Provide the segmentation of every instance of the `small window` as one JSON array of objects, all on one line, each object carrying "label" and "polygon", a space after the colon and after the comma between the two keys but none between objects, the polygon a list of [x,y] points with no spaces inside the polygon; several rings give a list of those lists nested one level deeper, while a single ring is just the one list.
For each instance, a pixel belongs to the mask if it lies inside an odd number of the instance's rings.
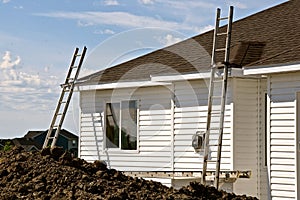
[{"label": "small window", "polygon": [[128,101],[123,101],[115,103],[107,103],[106,106],[106,148],[115,148],[125,150],[137,150],[137,101],[130,100]]}]

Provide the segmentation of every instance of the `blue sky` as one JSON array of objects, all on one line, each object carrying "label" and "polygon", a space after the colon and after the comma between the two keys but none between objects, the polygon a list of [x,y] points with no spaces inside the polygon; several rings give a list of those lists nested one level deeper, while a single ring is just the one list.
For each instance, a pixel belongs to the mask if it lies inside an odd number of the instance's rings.
[{"label": "blue sky", "polygon": [[[53,0],[0,0],[0,17],[1,21],[0,40],[0,138],[9,138],[22,136],[29,130],[46,130],[49,126],[60,91],[59,84],[63,82],[75,47],[87,46],[88,52],[82,71],[82,76],[124,61],[131,58],[199,34],[213,28],[216,7],[222,8],[224,14],[227,14],[229,4],[235,6],[234,20],[236,20],[286,1],[273,0],[257,1],[235,0],[222,1],[186,0],[182,1],[176,0]],[[77,134],[78,130],[78,100],[75,95],[63,127]]]}]

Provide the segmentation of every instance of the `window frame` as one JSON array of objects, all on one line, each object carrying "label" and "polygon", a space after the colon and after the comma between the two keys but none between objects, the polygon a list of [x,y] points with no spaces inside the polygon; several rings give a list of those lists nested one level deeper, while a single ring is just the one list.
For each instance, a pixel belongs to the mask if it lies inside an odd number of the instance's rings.
[{"label": "window frame", "polygon": [[[118,100],[113,100],[115,101],[108,100],[104,101],[103,112],[104,110],[104,116],[103,123],[104,121],[103,132],[103,148],[102,148],[104,152],[117,153],[139,153],[139,116],[140,104],[140,100],[136,99],[122,99]],[[137,119],[136,128],[137,146],[136,149],[131,150],[127,149],[121,149],[121,127],[119,130],[119,147],[115,148],[110,148],[106,146],[106,142],[107,138],[106,134],[107,128],[106,130],[107,122],[106,124],[107,114],[107,104],[109,103],[113,104],[114,103],[119,103],[120,105],[120,121],[121,119],[121,105],[123,101],[135,101],[136,103],[136,115]]]}]

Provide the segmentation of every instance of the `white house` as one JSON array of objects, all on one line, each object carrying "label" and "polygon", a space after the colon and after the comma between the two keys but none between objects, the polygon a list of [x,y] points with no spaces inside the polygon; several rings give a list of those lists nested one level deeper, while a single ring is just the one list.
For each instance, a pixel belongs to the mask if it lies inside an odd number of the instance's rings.
[{"label": "white house", "polygon": [[[105,160],[109,167],[123,171],[146,172],[174,172],[169,178],[156,178],[166,184],[177,186],[188,183],[192,177],[180,178],[173,176],[177,172],[202,172],[202,154],[195,152],[192,146],[192,138],[196,131],[205,131],[208,88],[208,76],[213,33],[210,31],[176,44],[82,78],[77,84],[80,94],[80,129],[79,156],[89,161]],[[251,179],[237,179],[232,188],[233,192],[255,196],[261,199],[300,199],[300,165],[299,161],[300,117],[300,0],[292,0],[237,21],[233,25],[231,56],[232,69],[229,81],[226,107],[221,166],[222,171],[251,170]],[[211,157],[216,155],[215,149],[211,149]]]}]

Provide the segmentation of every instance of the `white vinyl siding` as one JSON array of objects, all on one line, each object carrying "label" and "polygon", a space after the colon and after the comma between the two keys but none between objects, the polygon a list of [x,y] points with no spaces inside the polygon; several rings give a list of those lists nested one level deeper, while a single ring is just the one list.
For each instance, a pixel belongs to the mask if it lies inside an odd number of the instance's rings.
[{"label": "white vinyl siding", "polygon": [[[93,161],[97,159],[106,161],[109,167],[124,171],[171,171],[171,129],[172,125],[171,114],[171,93],[169,89],[161,86],[156,87],[112,90],[93,91],[81,92],[81,118],[80,153],[80,157],[89,161]],[[138,150],[132,152],[124,150],[105,149],[102,145],[103,137],[104,123],[103,125],[104,107],[104,103],[130,99],[138,100]],[[98,118],[93,118],[90,116],[98,116]],[[89,121],[89,123],[84,123],[84,121]]]},{"label": "white vinyl siding", "polygon": [[270,97],[269,112],[270,112],[269,123],[270,138],[269,144],[270,158],[269,162],[270,184],[271,195],[272,199],[297,199],[296,194],[296,146],[296,110],[295,95],[297,91],[300,91],[300,73],[293,73],[273,75],[269,76],[269,93]]},{"label": "white vinyl siding", "polygon": [[[174,118],[174,171],[202,171],[203,152],[201,153],[195,153],[194,149],[192,146],[192,138],[196,131],[206,131],[207,102],[208,92],[208,83],[203,80],[194,81],[174,82],[175,99]],[[231,104],[226,104],[223,142],[222,149],[221,170],[231,170],[232,166],[231,161],[232,157],[231,144],[231,117],[232,115]],[[211,156],[216,158],[217,150],[216,148],[211,150]],[[215,164],[208,164],[208,170],[210,171],[215,169]],[[210,139],[217,142],[217,138],[215,138],[211,135]],[[228,93],[228,99],[230,99],[231,93],[229,88]]]}]

